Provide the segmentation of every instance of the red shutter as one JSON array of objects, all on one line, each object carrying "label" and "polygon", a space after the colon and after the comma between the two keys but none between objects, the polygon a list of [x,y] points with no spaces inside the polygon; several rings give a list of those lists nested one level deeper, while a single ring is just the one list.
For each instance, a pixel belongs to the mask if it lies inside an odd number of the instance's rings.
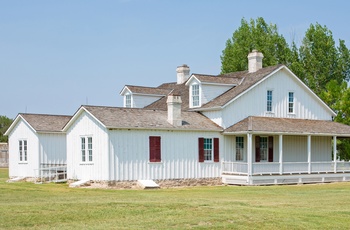
[{"label": "red shutter", "polygon": [[199,162],[204,162],[204,138],[198,138],[198,148],[199,158]]},{"label": "red shutter", "polygon": [[273,162],[273,136],[269,136],[268,141],[268,145],[269,149],[268,152],[268,162]]},{"label": "red shutter", "polygon": [[214,162],[219,162],[219,138],[214,138]]},{"label": "red shutter", "polygon": [[255,139],[255,143],[256,151],[255,158],[256,162],[260,162],[260,136],[256,136]]},{"label": "red shutter", "polygon": [[159,136],[150,136],[149,138],[149,142],[150,162],[161,162],[161,137]]}]

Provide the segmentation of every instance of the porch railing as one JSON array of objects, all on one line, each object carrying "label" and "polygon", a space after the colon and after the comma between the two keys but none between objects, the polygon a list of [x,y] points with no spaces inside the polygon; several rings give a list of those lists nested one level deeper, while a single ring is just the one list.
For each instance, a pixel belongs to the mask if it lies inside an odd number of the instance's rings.
[{"label": "porch railing", "polygon": [[52,182],[58,183],[59,182],[63,182],[67,181],[67,166],[56,166],[52,167],[42,167],[38,169],[34,169],[35,177],[35,183]]},{"label": "porch railing", "polygon": [[[335,162],[331,161],[325,162],[310,162],[310,166],[308,162],[282,162],[282,168],[279,162],[266,162],[252,163],[252,175],[261,174],[289,174],[312,173],[339,173],[350,172],[350,162],[340,161]],[[229,174],[231,173],[236,174],[240,174],[244,175],[248,174],[248,166],[247,162],[222,162],[222,174]]]}]

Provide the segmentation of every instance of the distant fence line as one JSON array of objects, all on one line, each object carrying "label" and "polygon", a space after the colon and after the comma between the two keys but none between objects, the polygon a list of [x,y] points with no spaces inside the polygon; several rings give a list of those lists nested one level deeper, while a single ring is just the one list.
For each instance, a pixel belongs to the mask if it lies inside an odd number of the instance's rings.
[{"label": "distant fence line", "polygon": [[8,167],[8,161],[9,157],[8,148],[8,144],[6,143],[0,143],[0,167],[4,168]]}]

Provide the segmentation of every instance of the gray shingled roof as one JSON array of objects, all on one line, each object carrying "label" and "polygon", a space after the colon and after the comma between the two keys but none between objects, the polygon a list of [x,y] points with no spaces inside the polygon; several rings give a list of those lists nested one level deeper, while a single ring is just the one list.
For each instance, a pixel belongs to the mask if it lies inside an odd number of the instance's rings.
[{"label": "gray shingled roof", "polygon": [[126,85],[127,88],[133,93],[143,94],[156,95],[164,95],[162,96],[168,95],[171,91],[171,89],[164,89],[151,87],[137,86],[130,85]]},{"label": "gray shingled roof", "polygon": [[[182,111],[187,111],[189,108],[189,90],[185,83],[181,84],[177,84],[176,82],[174,83],[165,83],[157,87],[157,88],[164,89],[172,90],[172,93],[177,95],[181,96],[182,104]],[[166,100],[167,102],[167,98],[166,96],[154,102],[149,105],[148,105],[143,108],[150,109],[167,110],[167,105]]]},{"label": "gray shingled roof", "polygon": [[154,110],[141,108],[122,108],[116,107],[94,106],[82,106],[95,117],[103,124],[108,128],[139,128],[162,129],[196,130],[210,131],[208,130],[222,131],[221,127],[217,125],[209,119],[199,113],[195,112],[182,112],[183,125],[179,127],[176,127],[170,124],[167,120],[167,111]]},{"label": "gray shingled roof", "polygon": [[283,65],[274,65],[276,66],[272,66],[264,68],[263,68],[253,73],[248,73],[248,71],[244,71],[220,75],[218,76],[222,76],[238,78],[242,79],[242,82],[238,85],[229,90],[207,103],[201,106],[203,107],[200,108],[209,108],[223,106],[231,100],[242,93],[261,80]]},{"label": "gray shingled roof", "polygon": [[58,115],[35,114],[20,113],[22,114],[18,114],[23,117],[37,132],[60,132],[68,121],[70,120],[72,116]]},{"label": "gray shingled roof", "polygon": [[211,75],[195,74],[191,74],[193,75],[199,80],[202,82],[209,83],[227,84],[239,84],[242,78],[242,76],[238,77],[230,77],[225,75],[217,76]]},{"label": "gray shingled roof", "polygon": [[304,134],[324,134],[350,136],[350,126],[343,124],[331,121],[319,120],[295,119],[291,118],[283,118],[261,117],[257,117],[251,116],[239,122],[224,130],[224,133],[246,132],[250,131],[255,132],[278,133]]}]

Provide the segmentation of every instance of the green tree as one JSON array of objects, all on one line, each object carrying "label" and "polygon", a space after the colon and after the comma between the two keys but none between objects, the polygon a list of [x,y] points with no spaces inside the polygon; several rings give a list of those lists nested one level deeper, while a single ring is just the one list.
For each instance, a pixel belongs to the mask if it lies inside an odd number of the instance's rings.
[{"label": "green tree", "polygon": [[255,20],[251,19],[249,24],[244,18],[241,21],[241,25],[233,34],[232,38],[227,40],[225,48],[222,52],[221,60],[222,64],[221,69],[221,73],[227,73],[237,71],[248,70],[247,56],[253,49],[257,49],[264,54],[263,67],[279,64],[288,64],[290,59],[291,51],[283,36],[278,33],[277,25],[273,24],[267,24],[263,18],[260,17]]},{"label": "green tree", "polygon": [[344,41],[340,40],[340,46],[337,48],[331,32],[326,26],[322,26],[317,23],[315,25],[311,24],[305,34],[305,36],[299,49],[298,61],[300,66],[295,66],[291,65],[290,67],[293,72],[297,72],[299,78],[305,82],[317,95],[321,95],[322,91],[326,90],[326,86],[331,80],[335,80],[338,84],[342,84],[349,76],[350,65],[349,60],[349,51],[345,45]]},{"label": "green tree", "polygon": [[6,142],[8,141],[8,137],[3,135],[9,127],[11,125],[12,121],[13,120],[5,116],[0,116],[0,142]]}]

